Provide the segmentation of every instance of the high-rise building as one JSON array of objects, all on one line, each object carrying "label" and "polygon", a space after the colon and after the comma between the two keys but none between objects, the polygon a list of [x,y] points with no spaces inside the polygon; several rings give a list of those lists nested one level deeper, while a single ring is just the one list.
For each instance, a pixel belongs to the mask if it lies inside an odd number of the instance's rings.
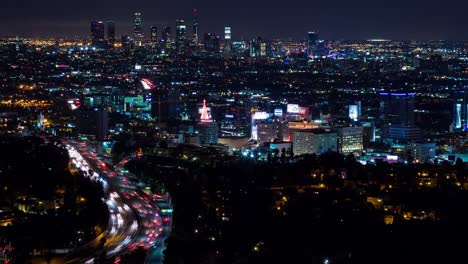
[{"label": "high-rise building", "polygon": [[200,122],[198,124],[198,128],[199,136],[198,134],[199,145],[204,145],[217,144],[218,142],[218,127],[217,123],[212,120],[210,116],[208,111],[208,107],[206,106],[206,102],[204,99],[203,104],[203,106],[201,110]]},{"label": "high-rise building", "polygon": [[186,28],[185,21],[180,19],[181,20],[176,20],[176,47],[178,51],[181,51],[183,48],[187,39],[187,32]]},{"label": "high-rise building", "polygon": [[307,57],[312,57],[317,55],[319,43],[319,36],[317,32],[308,32],[307,36],[306,51]]},{"label": "high-rise building", "polygon": [[105,38],[105,26],[103,22],[101,21],[93,21],[92,20],[91,25],[92,45],[99,48],[104,48],[106,43]]},{"label": "high-rise building", "polygon": [[454,92],[453,95],[454,104],[453,109],[453,129],[456,131],[468,131],[468,89],[462,89],[464,90],[459,90]]},{"label": "high-rise building", "polygon": [[283,134],[282,136],[283,129],[282,129],[284,124],[280,122],[272,122],[266,121],[258,124],[257,125],[257,133],[258,141],[257,139],[258,144],[264,144],[262,143],[272,142],[275,140],[282,140],[283,138]]},{"label": "high-rise building", "polygon": [[98,109],[96,113],[97,120],[96,127],[96,139],[99,141],[104,141],[108,134],[108,125],[109,121],[108,117],[108,113],[107,109],[101,109],[103,108],[99,109]]},{"label": "high-rise building", "polygon": [[193,40],[194,44],[198,44],[199,40],[199,26],[198,15],[197,13],[198,11],[195,7],[193,10]]},{"label": "high-rise building", "polygon": [[415,160],[417,162],[426,163],[424,162],[429,162],[433,161],[436,156],[436,143],[426,142],[421,143],[420,142],[416,143],[411,143],[406,146],[405,147]]},{"label": "high-rise building", "polygon": [[390,125],[397,125],[409,127],[413,127],[415,124],[414,103],[415,101],[415,93],[409,93],[405,92],[397,93],[386,92],[380,93],[381,105],[381,111],[383,115],[383,119],[385,124]]},{"label": "high-rise building", "polygon": [[382,134],[384,139],[393,139],[406,141],[411,140],[416,140],[420,138],[420,129],[415,126],[415,116],[414,111],[415,93],[401,92],[397,93],[386,92],[380,93],[381,105],[381,111],[383,119]]},{"label": "high-rise building", "polygon": [[134,36],[135,46],[142,46],[143,44],[144,39],[144,35],[142,26],[142,22],[141,13],[137,13],[139,12],[135,13],[134,28]]},{"label": "high-rise building", "polygon": [[107,24],[107,40],[110,47],[114,47],[116,39],[115,36],[115,23],[112,21],[108,21]]},{"label": "high-rise building", "polygon": [[231,52],[231,27],[229,26],[225,26],[224,31],[224,52],[226,56],[229,56]]},{"label": "high-rise building", "polygon": [[158,31],[156,26],[152,26],[151,29],[151,36],[150,34],[151,40],[151,44],[153,48],[157,46],[158,40]]},{"label": "high-rise building", "polygon": [[293,151],[295,155],[310,154],[319,154],[330,151],[337,151],[337,133],[318,129],[318,130],[303,131],[299,132],[294,132],[293,139]]},{"label": "high-rise building", "polygon": [[128,35],[125,35],[121,36],[121,41],[122,49],[128,52],[129,51],[132,49],[132,43],[130,37]]},{"label": "high-rise building", "polygon": [[345,127],[340,129],[338,137],[338,151],[344,155],[353,154],[360,154],[363,150],[363,128],[359,127]]},{"label": "high-rise building", "polygon": [[172,46],[171,28],[172,27],[165,27],[163,32],[162,33],[161,44],[162,48],[167,49],[165,50],[170,50]]},{"label": "high-rise building", "polygon": [[218,36],[214,33],[205,33],[204,38],[204,42],[205,50],[211,52],[219,52],[220,48],[220,43],[219,36]]}]

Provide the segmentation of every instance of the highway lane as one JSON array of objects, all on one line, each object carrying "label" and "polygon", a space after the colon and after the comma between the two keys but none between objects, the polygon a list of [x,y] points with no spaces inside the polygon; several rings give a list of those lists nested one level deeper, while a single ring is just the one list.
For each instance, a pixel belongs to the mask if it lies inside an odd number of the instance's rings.
[{"label": "highway lane", "polygon": [[[161,243],[165,238],[160,235],[170,233],[165,230],[164,222],[160,210],[157,205],[150,196],[134,183],[128,180],[124,172],[123,167],[128,158],[116,166],[116,170],[105,163],[104,158],[97,155],[95,149],[85,142],[78,142],[71,140],[64,140],[64,142],[74,149],[83,159],[76,159],[76,164],[85,171],[90,168],[94,168],[98,173],[94,177],[99,176],[110,193],[109,198],[106,202],[109,208],[110,218],[109,228],[106,233],[107,242],[104,247],[107,252],[107,257],[118,256],[141,247],[149,251],[148,255],[150,259],[154,251],[157,250],[161,252],[160,247]],[[162,263],[162,255],[159,260],[155,262],[151,261],[150,263]],[[92,263],[91,257],[86,263]]]},{"label": "highway lane", "polygon": [[[138,218],[134,211],[132,211],[128,203],[115,191],[115,185],[114,181],[110,180],[109,176],[111,172],[93,159],[93,155],[85,151],[85,148],[76,142],[69,140],[63,140],[68,150],[73,167],[82,171],[84,175],[102,183],[105,190],[109,195],[105,202],[108,206],[110,219],[108,228],[105,233],[106,242],[103,248],[107,253],[108,257],[121,254],[127,251],[127,247],[138,235]],[[96,254],[85,250],[77,250],[66,258],[68,263],[92,263]],[[94,247],[100,244],[100,238],[93,241]]]}]

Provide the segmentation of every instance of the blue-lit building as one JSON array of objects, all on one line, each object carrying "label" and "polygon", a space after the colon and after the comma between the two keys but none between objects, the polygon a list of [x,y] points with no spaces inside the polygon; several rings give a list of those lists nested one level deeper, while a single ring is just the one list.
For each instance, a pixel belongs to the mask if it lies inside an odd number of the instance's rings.
[{"label": "blue-lit building", "polygon": [[454,105],[453,108],[453,127],[454,131],[468,131],[468,89],[464,89],[464,90],[455,91],[453,94]]},{"label": "blue-lit building", "polygon": [[407,141],[416,140],[420,139],[421,135],[420,129],[415,124],[414,104],[415,102],[415,93],[403,92],[396,93],[390,92],[384,92],[380,94],[381,105],[380,103],[383,124],[382,129],[383,138],[392,140]]}]

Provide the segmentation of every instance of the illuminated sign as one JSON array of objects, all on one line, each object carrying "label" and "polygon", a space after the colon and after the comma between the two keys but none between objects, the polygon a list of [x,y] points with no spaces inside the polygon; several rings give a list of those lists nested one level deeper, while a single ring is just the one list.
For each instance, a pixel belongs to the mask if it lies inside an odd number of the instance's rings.
[{"label": "illuminated sign", "polygon": [[296,114],[300,114],[300,108],[298,104],[288,104],[287,107],[287,112],[290,113]]},{"label": "illuminated sign", "polygon": [[284,116],[283,115],[283,109],[278,108],[280,109],[275,109],[274,111],[274,115],[278,117]]},{"label": "illuminated sign", "polygon": [[255,112],[255,113],[252,118],[252,119],[257,120],[264,120],[269,118],[269,114],[266,112]]}]

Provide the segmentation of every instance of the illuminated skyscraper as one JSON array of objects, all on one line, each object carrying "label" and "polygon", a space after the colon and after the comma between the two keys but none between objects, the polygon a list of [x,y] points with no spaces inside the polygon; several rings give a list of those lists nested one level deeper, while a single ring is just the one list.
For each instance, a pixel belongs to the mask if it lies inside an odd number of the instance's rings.
[{"label": "illuminated skyscraper", "polygon": [[176,20],[176,47],[178,51],[181,51],[183,48],[187,39],[187,32],[185,22],[184,20]]},{"label": "illuminated skyscraper", "polygon": [[115,23],[112,21],[108,21],[107,24],[107,38],[109,46],[112,47],[114,46],[116,40],[115,35]]},{"label": "illuminated skyscraper", "polygon": [[106,43],[105,40],[105,27],[103,22],[101,21],[93,21],[92,20],[91,25],[92,45],[99,48],[104,48]]},{"label": "illuminated skyscraper", "polygon": [[170,50],[172,46],[171,29],[171,27],[165,27],[163,32],[162,33],[161,43],[161,47],[167,50]]},{"label": "illuminated skyscraper", "polygon": [[199,25],[197,11],[198,11],[195,7],[193,10],[194,17],[193,20],[193,42],[196,44],[198,44],[199,38]]},{"label": "illuminated skyscraper", "polygon": [[459,131],[468,131],[468,89],[463,89],[465,90],[459,90],[454,92],[453,95],[454,104],[453,117],[453,126],[454,130]]},{"label": "illuminated skyscraper", "polygon": [[210,116],[208,111],[208,107],[206,105],[206,101],[204,100],[203,102],[203,106],[201,110],[200,122],[198,123],[199,139],[199,143],[200,145],[204,145],[217,144],[218,142],[218,127],[217,123],[212,120]]},{"label": "illuminated skyscraper", "polygon": [[225,26],[224,31],[224,52],[226,56],[229,56],[231,52],[231,27],[229,26]]},{"label": "illuminated skyscraper", "polygon": [[158,40],[158,31],[156,26],[152,26],[151,29],[151,44],[153,48],[157,46]]},{"label": "illuminated skyscraper", "polygon": [[338,139],[338,151],[344,155],[353,154],[360,154],[363,149],[363,129],[360,127],[344,127],[339,130]]},{"label": "illuminated skyscraper", "polygon": [[308,32],[307,37],[306,49],[307,57],[312,57],[317,55],[319,43],[319,36],[317,32]]},{"label": "illuminated skyscraper", "polygon": [[141,13],[135,13],[134,28],[134,37],[135,45],[137,46],[141,46],[143,45],[144,37],[142,26],[142,24]]}]

